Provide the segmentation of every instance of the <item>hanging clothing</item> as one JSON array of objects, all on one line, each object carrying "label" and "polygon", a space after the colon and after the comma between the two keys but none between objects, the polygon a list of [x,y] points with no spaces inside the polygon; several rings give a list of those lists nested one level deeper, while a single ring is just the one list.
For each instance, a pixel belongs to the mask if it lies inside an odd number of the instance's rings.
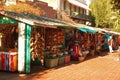
[{"label": "hanging clothing", "polygon": [[120,47],[120,35],[118,38],[118,43]]},{"label": "hanging clothing", "polygon": [[75,55],[73,56],[74,60],[77,60],[79,56],[78,50],[79,52],[78,47],[78,45],[74,45],[73,48],[74,53],[75,51]]}]

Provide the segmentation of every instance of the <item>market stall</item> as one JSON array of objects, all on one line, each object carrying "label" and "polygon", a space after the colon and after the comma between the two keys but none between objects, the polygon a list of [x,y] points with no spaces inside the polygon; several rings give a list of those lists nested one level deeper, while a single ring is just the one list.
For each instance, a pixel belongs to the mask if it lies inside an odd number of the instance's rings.
[{"label": "market stall", "polygon": [[71,38],[68,38],[68,44],[67,44],[69,48],[69,52],[71,55],[71,59],[74,60],[78,60],[83,61],[86,57],[88,53],[89,55],[89,53],[93,55],[94,55],[95,47],[95,34],[93,34],[97,32],[97,30],[91,30],[93,29],[79,27],[79,28],[76,29],[71,31],[71,32],[68,33],[68,36]]},{"label": "market stall", "polygon": [[44,60],[45,64],[46,65],[44,66],[49,68],[64,64],[65,63],[71,62],[70,61],[70,55],[69,55],[67,50],[65,46],[65,29],[61,28],[55,28],[57,29],[51,28],[46,28],[45,31],[45,60],[44,58],[45,62]]},{"label": "market stall", "polygon": [[17,47],[18,43],[18,29],[16,24],[1,24],[0,27],[0,70],[7,71],[13,71],[11,72],[17,71],[17,70],[18,64],[17,66],[18,60],[18,51],[17,53],[18,45]]}]

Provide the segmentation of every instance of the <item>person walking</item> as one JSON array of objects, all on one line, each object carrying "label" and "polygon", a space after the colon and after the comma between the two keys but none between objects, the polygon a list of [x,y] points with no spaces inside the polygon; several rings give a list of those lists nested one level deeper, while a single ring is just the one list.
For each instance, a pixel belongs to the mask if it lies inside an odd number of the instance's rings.
[{"label": "person walking", "polygon": [[113,51],[113,47],[112,49],[113,43],[113,39],[111,35],[109,41],[108,39],[109,48],[109,52],[112,53]]}]

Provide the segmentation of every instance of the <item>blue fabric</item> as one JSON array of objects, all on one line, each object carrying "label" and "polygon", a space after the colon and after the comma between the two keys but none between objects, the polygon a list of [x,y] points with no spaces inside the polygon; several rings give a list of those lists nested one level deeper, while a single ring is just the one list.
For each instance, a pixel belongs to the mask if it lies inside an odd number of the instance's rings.
[{"label": "blue fabric", "polygon": [[93,30],[88,28],[76,28],[79,30],[86,33],[92,33],[99,32],[97,30]]},{"label": "blue fabric", "polygon": [[110,40],[110,35],[106,34],[106,39],[109,40]]}]

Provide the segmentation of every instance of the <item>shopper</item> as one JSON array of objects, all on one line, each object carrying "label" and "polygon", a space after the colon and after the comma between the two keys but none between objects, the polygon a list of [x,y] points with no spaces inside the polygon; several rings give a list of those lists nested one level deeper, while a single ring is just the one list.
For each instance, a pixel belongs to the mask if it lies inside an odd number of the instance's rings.
[{"label": "shopper", "polygon": [[113,39],[111,34],[109,41],[108,40],[109,48],[109,52],[112,53],[113,51],[112,44],[113,46]]},{"label": "shopper", "polygon": [[120,36],[119,34],[118,38],[119,50],[120,48]]}]

